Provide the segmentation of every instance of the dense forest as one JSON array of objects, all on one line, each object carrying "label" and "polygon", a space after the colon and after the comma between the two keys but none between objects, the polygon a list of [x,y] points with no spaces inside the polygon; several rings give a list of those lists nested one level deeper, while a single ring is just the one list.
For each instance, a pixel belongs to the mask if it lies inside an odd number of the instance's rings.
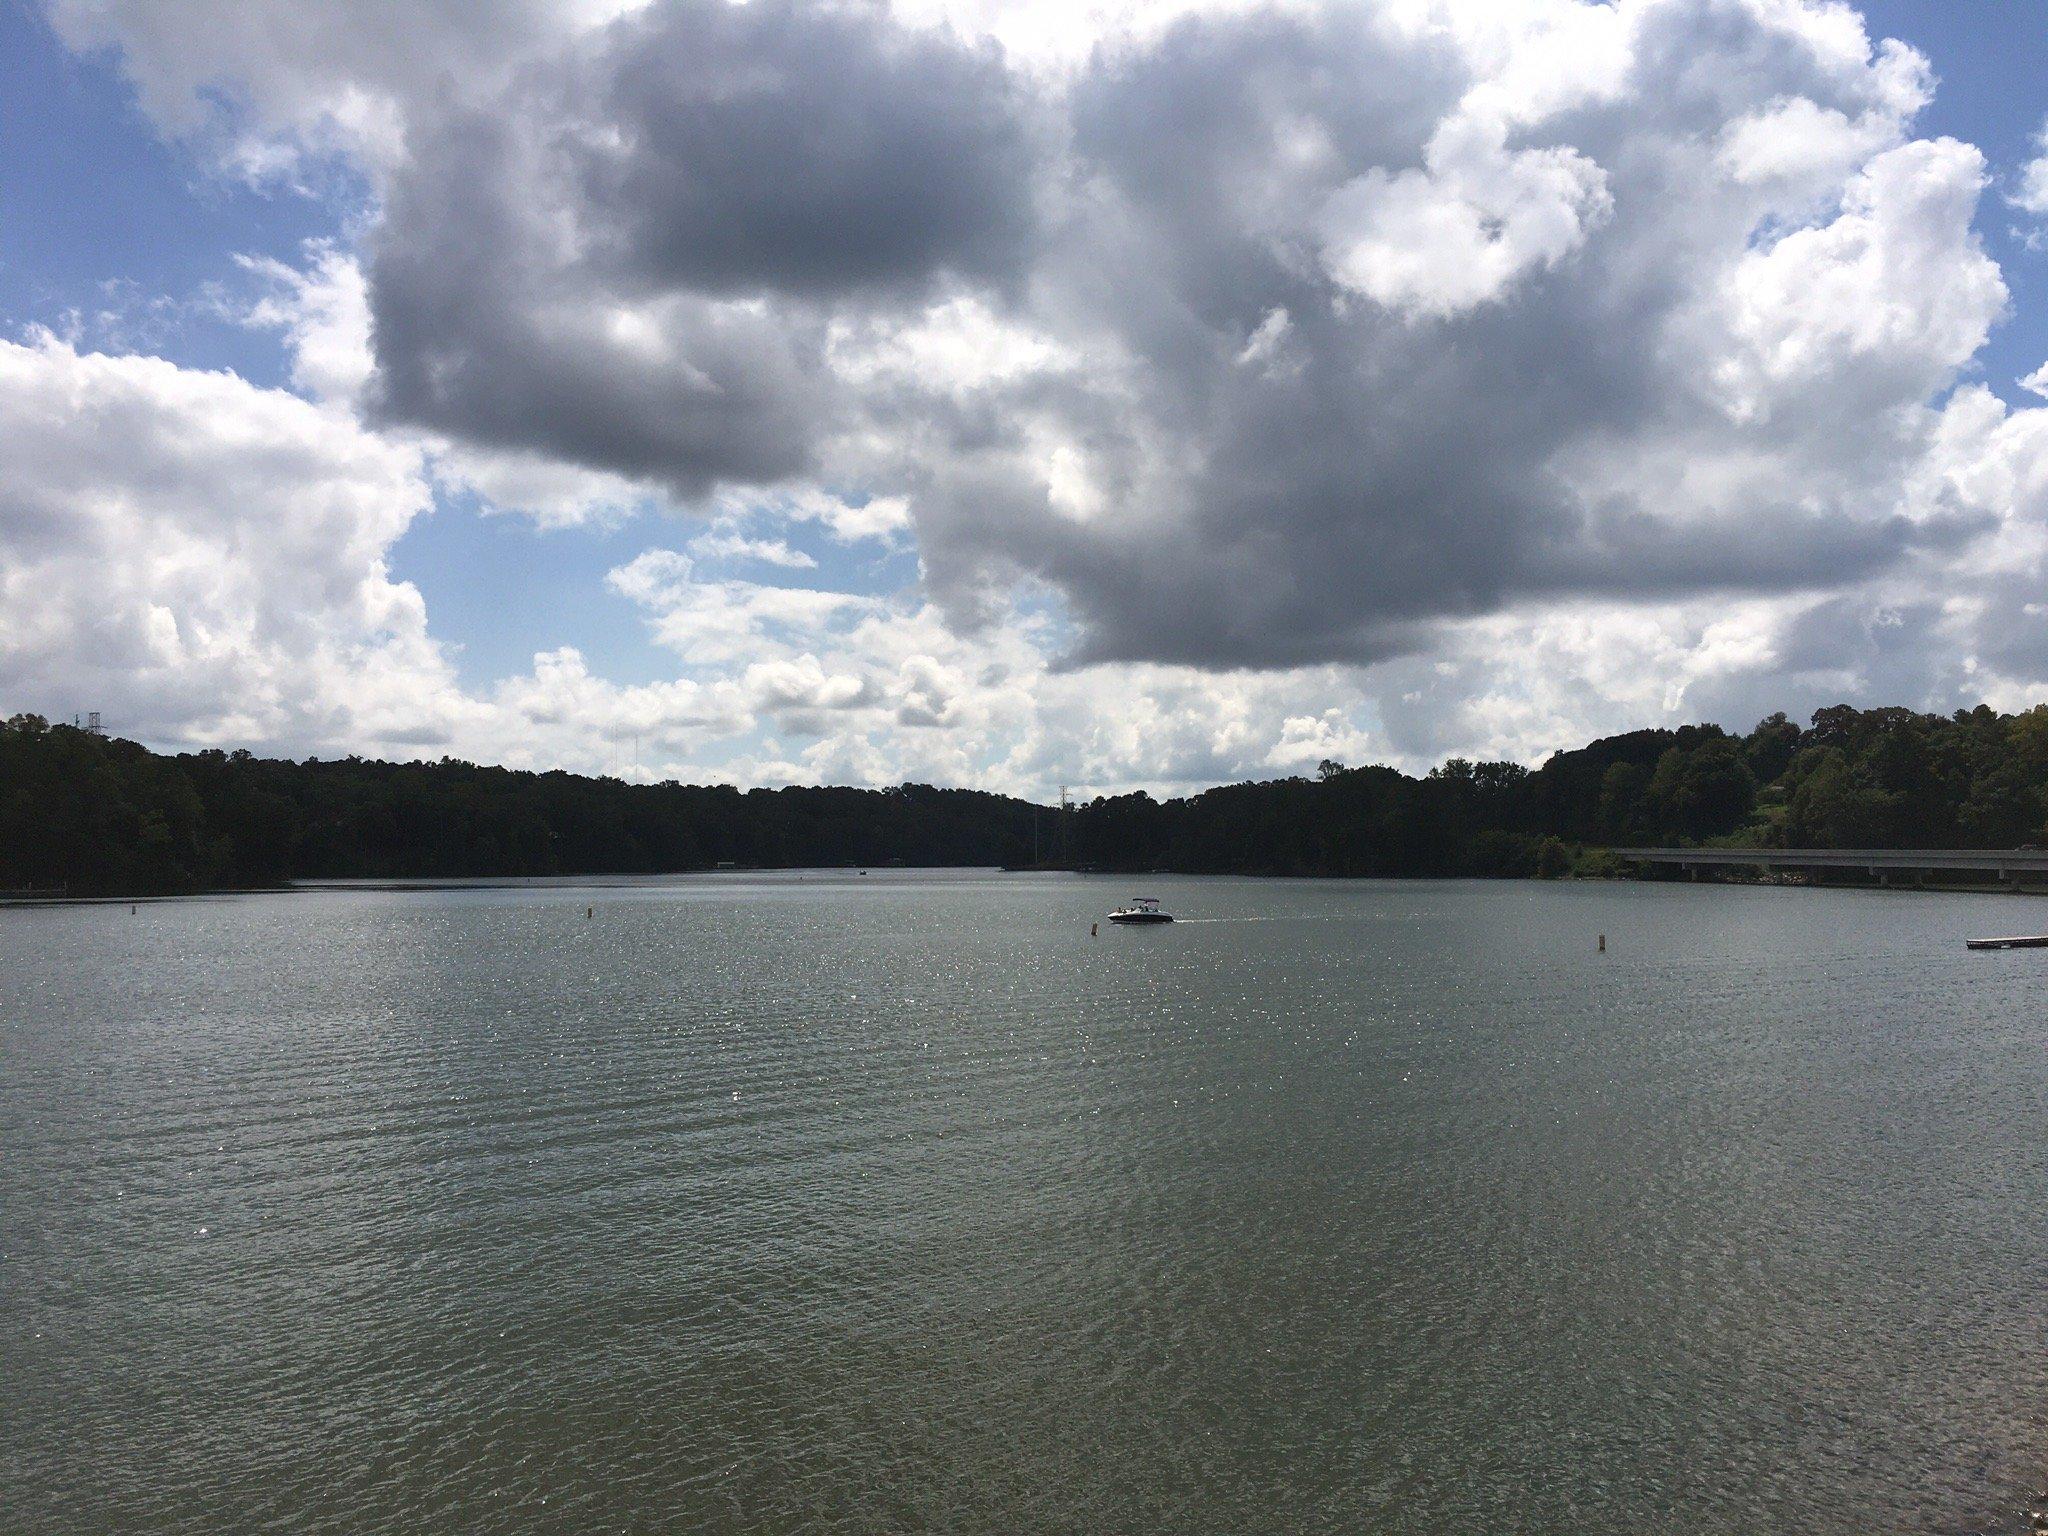
[{"label": "dense forest", "polygon": [[1555,875],[1614,871],[1608,847],[1710,843],[1796,847],[2010,847],[2048,839],[2048,706],[2009,716],[1981,707],[1948,716],[1840,706],[1819,710],[1804,729],[1778,713],[1743,736],[1709,725],[1637,731],[1557,754],[1533,771],[1512,763],[1453,760],[1417,779],[1387,767],[1322,763],[1315,777],[1231,785],[1164,802],[1142,793],[1095,799],[1065,813],[992,793],[908,784],[889,789],[703,787],[517,771],[462,762],[282,761],[214,750],[173,756],[24,714],[0,724],[0,889],[136,894],[272,884],[292,879],[635,873],[740,866],[1053,864],[1100,869],[1343,875]]}]

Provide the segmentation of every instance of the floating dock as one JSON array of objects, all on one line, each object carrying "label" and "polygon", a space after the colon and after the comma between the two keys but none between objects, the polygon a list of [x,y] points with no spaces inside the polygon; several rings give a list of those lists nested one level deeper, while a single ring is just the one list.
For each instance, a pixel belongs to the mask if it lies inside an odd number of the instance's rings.
[{"label": "floating dock", "polygon": [[1965,940],[1966,948],[1973,950],[1993,950],[2031,948],[2048,948],[2048,935],[2034,936],[2016,936]]}]

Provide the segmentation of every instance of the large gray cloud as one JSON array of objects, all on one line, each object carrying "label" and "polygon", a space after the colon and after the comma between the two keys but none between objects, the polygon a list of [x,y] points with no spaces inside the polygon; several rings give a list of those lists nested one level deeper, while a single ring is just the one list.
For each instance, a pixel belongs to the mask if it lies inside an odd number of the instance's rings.
[{"label": "large gray cloud", "polygon": [[[1418,647],[1444,622],[1570,594],[1641,598],[1826,589],[1965,543],[1989,524],[1914,484],[1939,392],[1979,345],[2004,292],[1968,230],[1983,167],[1963,145],[1907,141],[1925,69],[1903,49],[1871,47],[1848,12],[1724,0],[1539,9],[1511,21],[1412,27],[1381,6],[1281,7],[1192,16],[1061,77],[1023,76],[985,45],[903,25],[879,6],[664,2],[532,64],[502,94],[421,114],[374,240],[375,408],[385,419],[662,483],[684,497],[809,475],[864,494],[909,494],[930,590],[965,625],[1020,575],[1057,588],[1079,624],[1074,660],[1163,660],[1216,668],[1375,660]],[[907,334],[969,302],[1001,345],[1042,355],[1025,367],[877,367],[846,340]]]},{"label": "large gray cloud", "polygon": [[1030,156],[1020,125],[1022,100],[994,49],[893,27],[877,9],[775,1],[736,7],[721,0],[668,0],[618,27],[576,75],[570,109],[594,113],[570,146],[598,265],[653,287],[744,295],[760,292],[831,295],[865,287],[919,287],[944,270],[986,278],[1015,273],[1028,262]]},{"label": "large gray cloud", "polygon": [[719,482],[768,482],[802,471],[844,407],[823,368],[821,347],[836,304],[906,302],[946,276],[1001,282],[1023,268],[1031,235],[1031,163],[1011,83],[996,55],[934,34],[902,32],[875,7],[666,0],[528,68],[503,96],[426,114],[391,188],[371,270],[378,415],[494,447],[527,449],[656,481],[692,496]]},{"label": "large gray cloud", "polygon": [[489,447],[529,451],[670,484],[688,495],[721,480],[770,480],[804,468],[815,429],[833,404],[820,382],[818,321],[679,293],[657,318],[635,314],[609,283],[564,273],[560,242],[581,243],[580,231],[559,227],[564,207],[547,172],[531,163],[549,147],[531,145],[511,123],[477,112],[443,120],[391,197],[370,291],[376,364],[368,401],[374,415]]},{"label": "large gray cloud", "polygon": [[[1922,399],[1959,357],[1870,348],[1779,407],[1778,419],[1734,422],[1701,386],[1713,342],[1690,338],[1769,216],[1803,211],[1804,192],[1751,186],[1716,173],[1715,138],[1744,114],[1794,96],[1851,119],[1894,113],[1884,70],[1846,70],[1742,5],[1645,6],[1625,74],[1605,93],[1510,141],[1507,157],[1565,148],[1603,169],[1606,200],[1563,262],[1531,266],[1500,295],[1442,313],[1348,288],[1301,248],[1316,207],[1358,177],[1416,177],[1463,81],[1424,44],[1414,58],[1358,44],[1356,14],[1189,20],[1141,58],[1105,61],[1079,87],[1077,151],[1120,191],[1109,215],[1073,233],[1087,256],[1114,241],[1124,279],[1099,301],[1137,361],[1117,382],[1136,432],[1169,467],[1115,518],[1077,525],[1041,506],[991,525],[965,509],[943,528],[959,568],[993,553],[1050,578],[1075,600],[1088,625],[1085,658],[1157,657],[1218,665],[1374,657],[1412,643],[1415,622],[1566,590],[1659,595],[1713,588],[1797,587],[1867,576],[1924,539],[1954,540],[1957,524],[1921,525],[1890,505],[1897,471],[1922,445],[1881,413]],[[1698,456],[1782,454],[1799,476],[1741,504],[1689,509],[1683,487],[1645,476],[1597,489],[1570,483],[1570,460],[1591,444],[1683,445]],[[1151,103],[1200,100],[1221,131],[1175,140],[1167,173]],[[1286,325],[1268,363],[1245,367],[1245,346],[1276,313]],[[1489,252],[1452,246],[1441,259],[1475,261]],[[1093,398],[1073,407],[1082,420],[1104,408]]]}]

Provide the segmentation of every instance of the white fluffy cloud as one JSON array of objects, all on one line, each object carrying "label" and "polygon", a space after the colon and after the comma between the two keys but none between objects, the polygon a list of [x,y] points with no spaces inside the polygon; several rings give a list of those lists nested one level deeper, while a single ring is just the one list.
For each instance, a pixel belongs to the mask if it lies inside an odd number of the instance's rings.
[{"label": "white fluffy cloud", "polygon": [[722,528],[714,528],[692,538],[689,547],[691,553],[703,559],[755,562],[768,565],[796,569],[814,569],[818,562],[805,552],[791,547],[785,540],[756,538]]},{"label": "white fluffy cloud", "polygon": [[895,782],[909,776],[1036,793],[1062,782],[1111,790],[1136,785],[1178,790],[1231,778],[1296,771],[1332,754],[1354,760],[1389,752],[1389,741],[1328,700],[1355,692],[1357,680],[1332,667],[1285,674],[1217,676],[1181,666],[1063,671],[1052,661],[1058,641],[1045,614],[1017,608],[976,635],[961,635],[935,607],[910,595],[884,600],[699,577],[692,562],[674,551],[655,551],[612,573],[612,584],[645,608],[655,635],[686,665],[732,677],[764,734],[752,757],[725,767],[738,774],[815,781]]},{"label": "white fluffy cloud", "polygon": [[625,689],[591,676],[572,648],[539,655],[531,674],[507,679],[481,695],[464,691],[429,628],[419,591],[389,574],[389,549],[430,502],[426,472],[418,451],[367,432],[347,413],[220,373],[183,369],[157,358],[82,353],[44,333],[23,344],[0,342],[0,449],[11,469],[0,495],[0,708],[38,708],[61,717],[98,709],[124,733],[171,746],[253,746],[279,751],[464,752],[506,762],[611,767],[615,742],[636,733],[682,762],[753,728],[754,716],[742,688],[688,680]]},{"label": "white fluffy cloud", "polygon": [[1970,227],[1984,179],[1983,158],[1974,148],[1949,140],[1910,143],[1873,158],[1850,178],[1841,194],[1841,213],[1827,223],[1803,228],[1745,256],[1729,275],[1720,306],[1732,340],[1718,367],[1736,417],[1744,422],[1823,389],[1834,415],[1921,404],[1977,352],[2004,306],[2006,291],[1996,265],[1985,256]]},{"label": "white fluffy cloud", "polygon": [[220,374],[185,371],[159,359],[81,354],[46,334],[25,345],[0,343],[0,452],[10,467],[0,501],[0,669],[12,694],[100,708],[154,736],[270,740],[379,734],[409,701],[382,691],[393,681],[436,664],[418,592],[387,577],[383,554],[428,500],[415,455],[366,433],[348,416]]},{"label": "white fluffy cloud", "polygon": [[1582,242],[1590,227],[1612,211],[1604,173],[1598,165],[1566,146],[1508,150],[1501,126],[1454,119],[1438,130],[1424,149],[1424,169],[1389,173],[1377,166],[1336,190],[1324,204],[1318,227],[1325,261],[1337,282],[1399,313],[1442,318],[1502,297],[1520,275],[1558,263]]},{"label": "white fluffy cloud", "polygon": [[1873,154],[1897,142],[1903,125],[1899,114],[1876,109],[1853,118],[1839,110],[1820,106],[1806,97],[1791,97],[1770,103],[1731,122],[1722,134],[1717,158],[1722,169],[1735,182],[1762,186],[1785,185],[1825,195],[1836,188]]},{"label": "white fluffy cloud", "polygon": [[2007,194],[2007,202],[2031,221],[2021,232],[2028,246],[2035,251],[2048,249],[2048,122],[2035,135],[2036,155],[2019,168],[2014,184]]}]

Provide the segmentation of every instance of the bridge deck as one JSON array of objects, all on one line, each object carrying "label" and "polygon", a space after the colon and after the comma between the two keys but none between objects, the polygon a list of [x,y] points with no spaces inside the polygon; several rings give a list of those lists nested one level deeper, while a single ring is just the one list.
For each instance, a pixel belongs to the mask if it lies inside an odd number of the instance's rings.
[{"label": "bridge deck", "polygon": [[1786,848],[1622,848],[1613,850],[1618,856],[1638,863],[1698,867],[1734,867],[1802,869],[1855,869],[1874,873],[1886,870],[1921,871],[1950,870],[1986,871],[2002,877],[2024,874],[2048,875],[2048,849],[1808,849]]}]

